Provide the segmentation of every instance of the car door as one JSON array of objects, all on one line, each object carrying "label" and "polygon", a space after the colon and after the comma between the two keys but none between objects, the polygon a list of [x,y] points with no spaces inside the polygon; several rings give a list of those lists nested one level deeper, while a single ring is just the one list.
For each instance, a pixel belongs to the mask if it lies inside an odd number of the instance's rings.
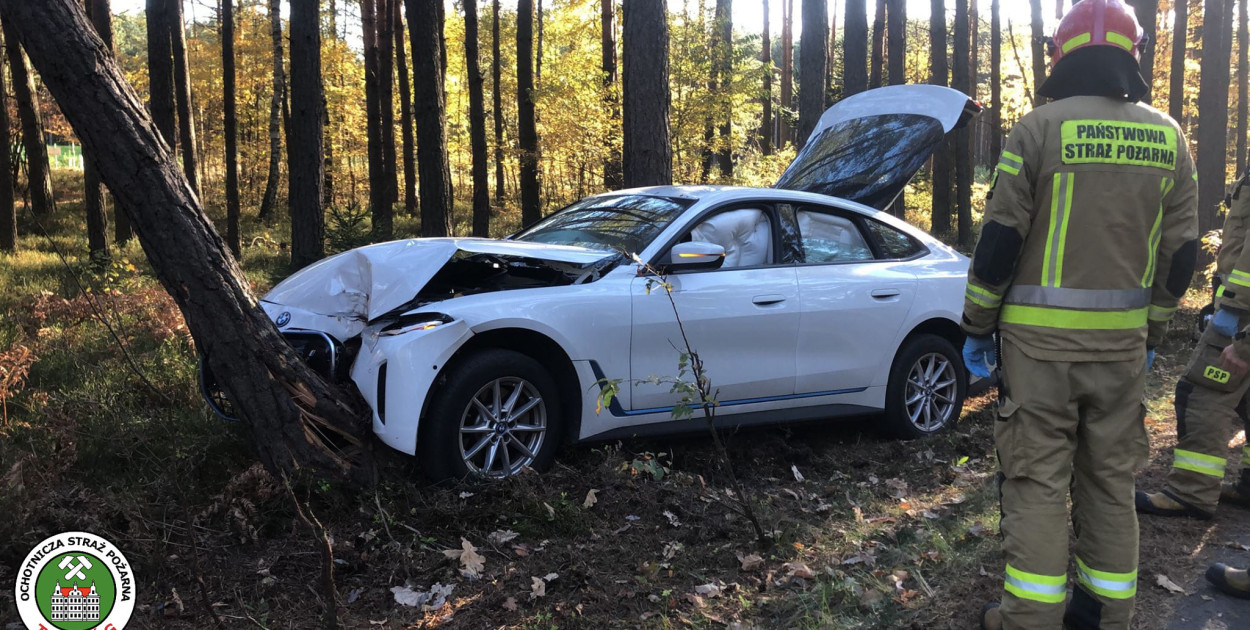
[{"label": "car door", "polygon": [[[851,211],[817,205],[780,206],[782,219],[796,223],[802,259],[797,268],[801,310],[797,352],[796,392],[800,394],[838,391],[886,385],[875,380],[894,357],[901,329],[916,296],[916,278],[905,259],[924,253],[923,247],[895,229]],[[903,238],[906,245],[914,245],[914,252],[899,243],[888,249],[881,244],[880,230],[889,230],[889,238]]]},{"label": "car door", "polygon": [[[793,264],[777,264],[777,220],[771,207],[755,204],[715,210],[678,240],[711,241],[726,247],[725,263],[719,269],[670,274],[672,304],[661,287],[641,276],[633,280],[631,291],[633,325],[631,347],[632,412],[665,411],[679,402],[682,394],[673,392],[671,383],[645,383],[650,377],[670,378],[678,375],[680,354],[685,352],[682,332],[699,355],[721,404],[785,396],[794,394],[795,356],[800,318],[796,270]],[[681,320],[680,327],[674,313],[674,303]]]}]

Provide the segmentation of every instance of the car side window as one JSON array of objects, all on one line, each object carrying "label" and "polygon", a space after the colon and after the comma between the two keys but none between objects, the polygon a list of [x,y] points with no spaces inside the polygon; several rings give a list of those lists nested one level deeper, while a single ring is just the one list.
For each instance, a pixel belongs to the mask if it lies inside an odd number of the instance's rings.
[{"label": "car side window", "polygon": [[725,260],[721,269],[769,265],[773,263],[773,236],[772,223],[767,211],[757,208],[741,208],[718,213],[706,219],[693,228],[690,234],[691,241],[714,243],[725,249]]},{"label": "car side window", "polygon": [[800,207],[797,213],[797,221],[800,233],[800,241],[806,263],[833,263],[874,260],[873,253],[860,230],[850,218],[819,209],[808,207]]},{"label": "car side window", "polygon": [[913,238],[899,230],[876,220],[868,219],[864,221],[868,232],[884,259],[907,259],[919,255],[925,251],[924,247]]}]

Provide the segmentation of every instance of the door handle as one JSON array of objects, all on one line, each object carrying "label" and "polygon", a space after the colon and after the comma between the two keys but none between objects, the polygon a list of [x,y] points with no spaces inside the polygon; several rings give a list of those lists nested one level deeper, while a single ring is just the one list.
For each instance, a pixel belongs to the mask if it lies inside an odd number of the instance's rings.
[{"label": "door handle", "polygon": [[885,299],[899,296],[901,292],[897,289],[877,289],[870,292],[871,297],[878,299]]},{"label": "door handle", "polygon": [[755,296],[752,301],[754,305],[763,306],[767,306],[779,304],[785,301],[785,296],[773,294],[774,295],[767,295]]}]

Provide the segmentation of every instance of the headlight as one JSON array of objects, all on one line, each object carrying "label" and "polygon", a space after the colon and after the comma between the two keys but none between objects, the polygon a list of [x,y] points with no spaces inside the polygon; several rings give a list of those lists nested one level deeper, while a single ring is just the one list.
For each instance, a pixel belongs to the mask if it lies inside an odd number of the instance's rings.
[{"label": "headlight", "polygon": [[415,331],[429,330],[453,321],[451,317],[438,313],[413,313],[400,316],[397,320],[385,326],[378,332],[378,336],[393,336]]}]

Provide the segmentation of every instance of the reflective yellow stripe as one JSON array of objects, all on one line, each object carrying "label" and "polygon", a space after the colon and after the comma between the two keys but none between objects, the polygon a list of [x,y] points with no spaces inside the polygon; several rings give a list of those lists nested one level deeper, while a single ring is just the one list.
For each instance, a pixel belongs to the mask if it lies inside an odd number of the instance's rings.
[{"label": "reflective yellow stripe", "polygon": [[1066,54],[1078,46],[1086,44],[1091,41],[1091,33],[1083,33],[1072,38],[1064,42],[1062,46],[1062,52]]},{"label": "reflective yellow stripe", "polygon": [[1108,42],[1119,46],[1123,48],[1128,52],[1132,52],[1134,44],[1129,38],[1119,33],[1113,32],[1106,32],[1105,37]]},{"label": "reflective yellow stripe", "polygon": [[969,283],[966,288],[966,297],[975,303],[988,308],[993,308],[999,305],[1003,299],[989,291]]},{"label": "reflective yellow stripe", "polygon": [[1071,208],[1073,193],[1073,174],[1061,172],[1054,175],[1052,183],[1052,195],[1048,234],[1042,269],[1042,286],[1061,287],[1062,275],[1062,267],[1069,213]]},{"label": "reflective yellow stripe", "polygon": [[1217,298],[1223,296],[1225,291],[1225,287],[1222,283],[1219,288],[1217,290],[1215,295]]},{"label": "reflective yellow stripe", "polygon": [[1172,307],[1170,308],[1151,305],[1148,311],[1148,319],[1151,321],[1170,321],[1173,317],[1177,307]]},{"label": "reflective yellow stripe", "polygon": [[1210,476],[1221,478],[1225,477],[1225,459],[1219,457],[1202,454],[1177,448],[1174,452],[1174,468],[1186,470]]},{"label": "reflective yellow stripe", "polygon": [[1230,283],[1245,287],[1250,287],[1250,274],[1233,269],[1230,273],[1227,280]]},{"label": "reflective yellow stripe", "polygon": [[1075,330],[1129,330],[1147,325],[1148,309],[1144,308],[1125,311],[1089,311],[1039,307],[1008,304],[1002,307],[1000,319],[1003,323]]},{"label": "reflective yellow stripe", "polygon": [[1177,130],[1171,126],[1108,120],[1072,120],[1063,122],[1061,126],[1062,148],[1061,152],[1063,164],[1112,164],[1154,167],[1171,171],[1175,168],[1179,144]]},{"label": "reflective yellow stripe", "polygon": [[1020,170],[1024,165],[1022,157],[1004,149],[998,164],[998,169],[1012,175],[1018,175]]},{"label": "reflective yellow stripe", "polygon": [[997,170],[1007,173],[1011,175],[1019,175],[1019,168],[1011,166],[1001,161],[997,166]]},{"label": "reflective yellow stripe", "polygon": [[1148,263],[1142,278],[1142,287],[1151,287],[1156,272],[1157,252],[1161,239],[1161,225],[1164,209],[1164,200],[1170,192],[1174,185],[1173,180],[1165,176],[1160,183],[1160,201],[1159,210],[1148,240]]},{"label": "reflective yellow stripe", "polygon": [[1129,599],[1135,596],[1137,581],[1137,571],[1126,573],[1113,573],[1094,570],[1088,567],[1078,555],[1076,559],[1078,566],[1078,579],[1086,588],[1095,593],[1113,599]]},{"label": "reflective yellow stripe", "polygon": [[1035,574],[1022,571],[1008,564],[1005,571],[1004,586],[1006,591],[1021,598],[1044,603],[1063,603],[1066,598],[1066,575],[1052,576]]}]

